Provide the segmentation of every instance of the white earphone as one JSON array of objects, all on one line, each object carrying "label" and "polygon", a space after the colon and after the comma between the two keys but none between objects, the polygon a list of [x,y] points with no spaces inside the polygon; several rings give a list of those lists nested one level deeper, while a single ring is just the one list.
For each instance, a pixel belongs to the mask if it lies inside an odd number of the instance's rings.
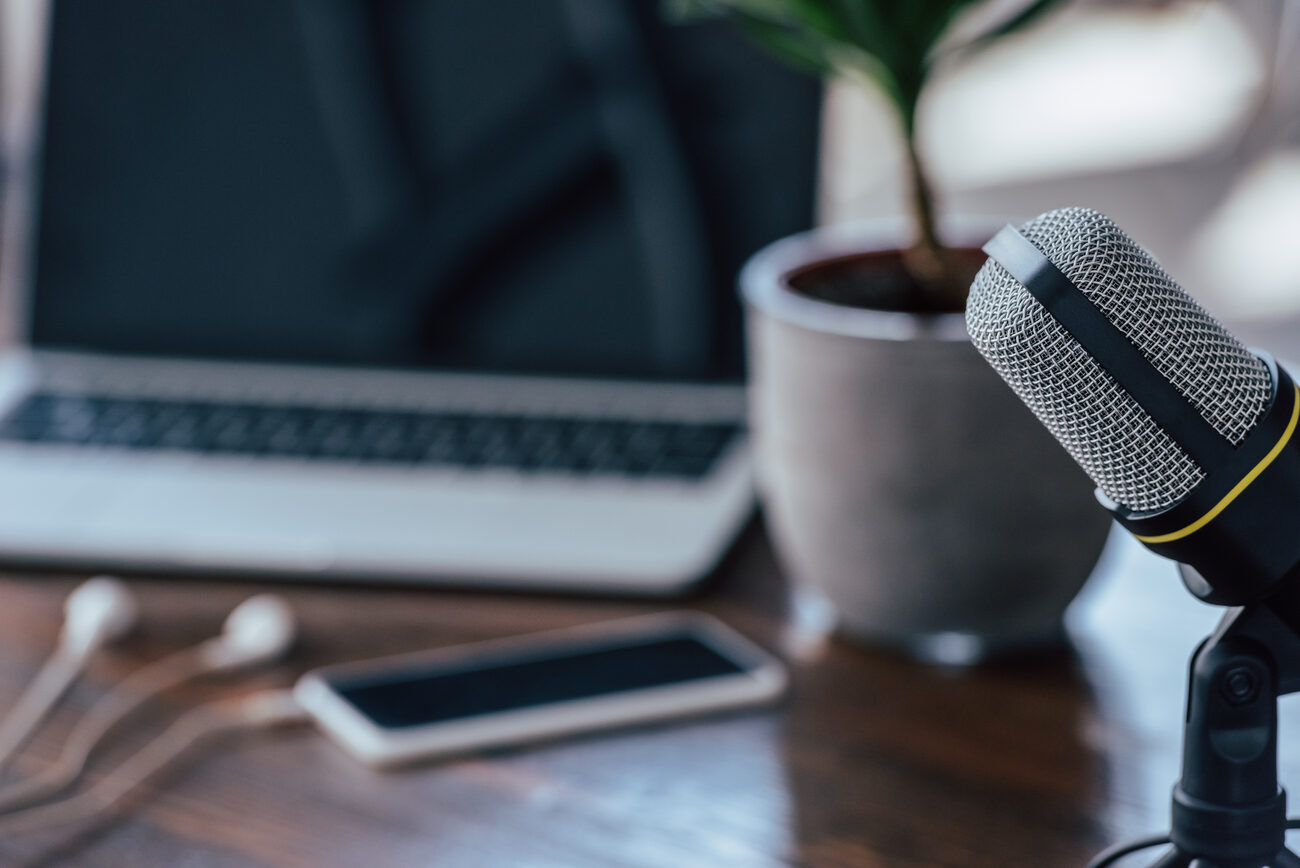
[{"label": "white earphone", "polygon": [[138,615],[138,608],[131,594],[119,580],[106,576],[97,576],[82,584],[71,593],[65,603],[65,620],[56,650],[41,668],[29,686],[0,725],[0,769],[4,768],[67,691],[97,651],[105,645],[122,638],[134,628]]},{"label": "white earphone", "polygon": [[[151,697],[202,675],[228,672],[277,660],[289,651],[296,638],[296,625],[291,609],[281,597],[263,593],[243,601],[228,616],[219,635],[142,667],[95,703],[73,729],[58,760],[39,773],[0,790],[0,813],[18,810],[60,792],[79,778],[91,753],[113,728]],[[65,602],[65,619],[56,651],[0,726],[0,769],[6,764],[44,719],[98,650],[130,633],[138,621],[138,605],[122,581],[101,575],[76,588]]]},{"label": "white earphone", "polygon": [[139,610],[134,598],[122,582],[112,576],[97,576],[77,587],[67,598],[64,605],[65,619],[59,641],[59,649],[84,660],[104,646],[123,638],[133,630],[138,622]]},{"label": "white earphone", "polygon": [[206,641],[199,646],[199,652],[212,671],[220,671],[271,662],[283,656],[290,649],[296,638],[296,624],[291,609],[282,598],[271,594],[261,594],[245,600],[234,609],[224,622],[222,634]]}]

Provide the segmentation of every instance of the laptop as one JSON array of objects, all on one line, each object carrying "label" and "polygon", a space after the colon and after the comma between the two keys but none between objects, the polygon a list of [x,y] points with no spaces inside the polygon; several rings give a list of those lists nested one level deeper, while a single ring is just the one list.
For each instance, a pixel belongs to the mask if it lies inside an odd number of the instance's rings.
[{"label": "laptop", "polygon": [[557,2],[386,4],[233,1],[142,4],[126,17],[106,4],[56,3],[49,23],[39,175],[33,184],[19,343],[0,364],[0,561],[57,567],[428,583],[650,595],[681,593],[712,569],[752,510],[753,466],[745,425],[739,311],[730,282],[745,253],[810,223],[818,98],[816,84],[782,71],[720,26],[674,27],[659,20],[656,3]]}]

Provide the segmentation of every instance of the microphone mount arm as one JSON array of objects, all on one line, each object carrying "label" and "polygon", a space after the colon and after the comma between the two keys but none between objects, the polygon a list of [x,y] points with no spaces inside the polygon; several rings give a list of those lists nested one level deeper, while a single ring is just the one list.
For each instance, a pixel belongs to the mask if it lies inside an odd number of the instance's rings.
[{"label": "microphone mount arm", "polygon": [[1193,653],[1190,664],[1181,777],[1173,790],[1170,848],[1151,868],[1300,868],[1300,857],[1286,848],[1286,794],[1277,781],[1278,697],[1300,691],[1300,635],[1268,605],[1258,602],[1230,610],[1213,633]]}]

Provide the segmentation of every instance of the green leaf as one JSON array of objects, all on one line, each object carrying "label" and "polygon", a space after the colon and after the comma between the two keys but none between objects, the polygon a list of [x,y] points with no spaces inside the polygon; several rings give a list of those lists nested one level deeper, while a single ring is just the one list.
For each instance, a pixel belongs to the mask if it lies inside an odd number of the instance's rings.
[{"label": "green leaf", "polygon": [[863,53],[875,58],[876,62],[891,70],[896,69],[902,59],[905,46],[890,23],[888,14],[889,0],[830,0],[837,10],[851,43]]},{"label": "green leaf", "polygon": [[799,25],[828,39],[839,41],[848,41],[851,36],[835,12],[825,0],[749,0],[745,4],[755,15],[766,9],[767,16],[775,18],[780,15],[780,10],[785,10],[791,23]]},{"label": "green leaf", "polygon": [[1059,4],[1062,0],[1034,0],[1019,12],[1000,24],[989,30],[962,46],[961,51],[978,50],[1035,22]]},{"label": "green leaf", "polygon": [[[793,66],[823,77],[843,71],[861,75],[878,85],[896,106],[910,136],[917,102],[928,77],[936,45],[958,15],[979,0],[664,0],[670,13],[679,19],[718,16],[729,18],[756,43]],[[971,44],[986,44],[1033,21],[1059,0],[1036,0]]]},{"label": "green leaf", "polygon": [[832,0],[853,41],[864,47],[876,41],[886,32],[873,3],[860,0]]},{"label": "green leaf", "polygon": [[749,16],[736,16],[736,25],[751,39],[772,54],[805,71],[820,76],[832,75],[836,71],[824,46],[809,39],[807,35],[760,18]]}]

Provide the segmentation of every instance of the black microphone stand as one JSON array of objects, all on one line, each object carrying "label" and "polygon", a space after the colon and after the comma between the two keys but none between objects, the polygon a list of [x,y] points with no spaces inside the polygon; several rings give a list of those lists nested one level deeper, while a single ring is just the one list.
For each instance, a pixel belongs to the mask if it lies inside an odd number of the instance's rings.
[{"label": "black microphone stand", "polygon": [[[1211,636],[1200,644],[1191,657],[1181,777],[1173,791],[1171,832],[1167,840],[1173,846],[1150,868],[1300,868],[1300,857],[1286,848],[1286,796],[1277,779],[1277,701],[1280,696],[1300,691],[1300,633],[1290,613],[1300,611],[1275,599],[1230,610]],[[1092,866],[1107,865],[1136,849],[1130,846],[1108,851],[1092,862]]]}]

